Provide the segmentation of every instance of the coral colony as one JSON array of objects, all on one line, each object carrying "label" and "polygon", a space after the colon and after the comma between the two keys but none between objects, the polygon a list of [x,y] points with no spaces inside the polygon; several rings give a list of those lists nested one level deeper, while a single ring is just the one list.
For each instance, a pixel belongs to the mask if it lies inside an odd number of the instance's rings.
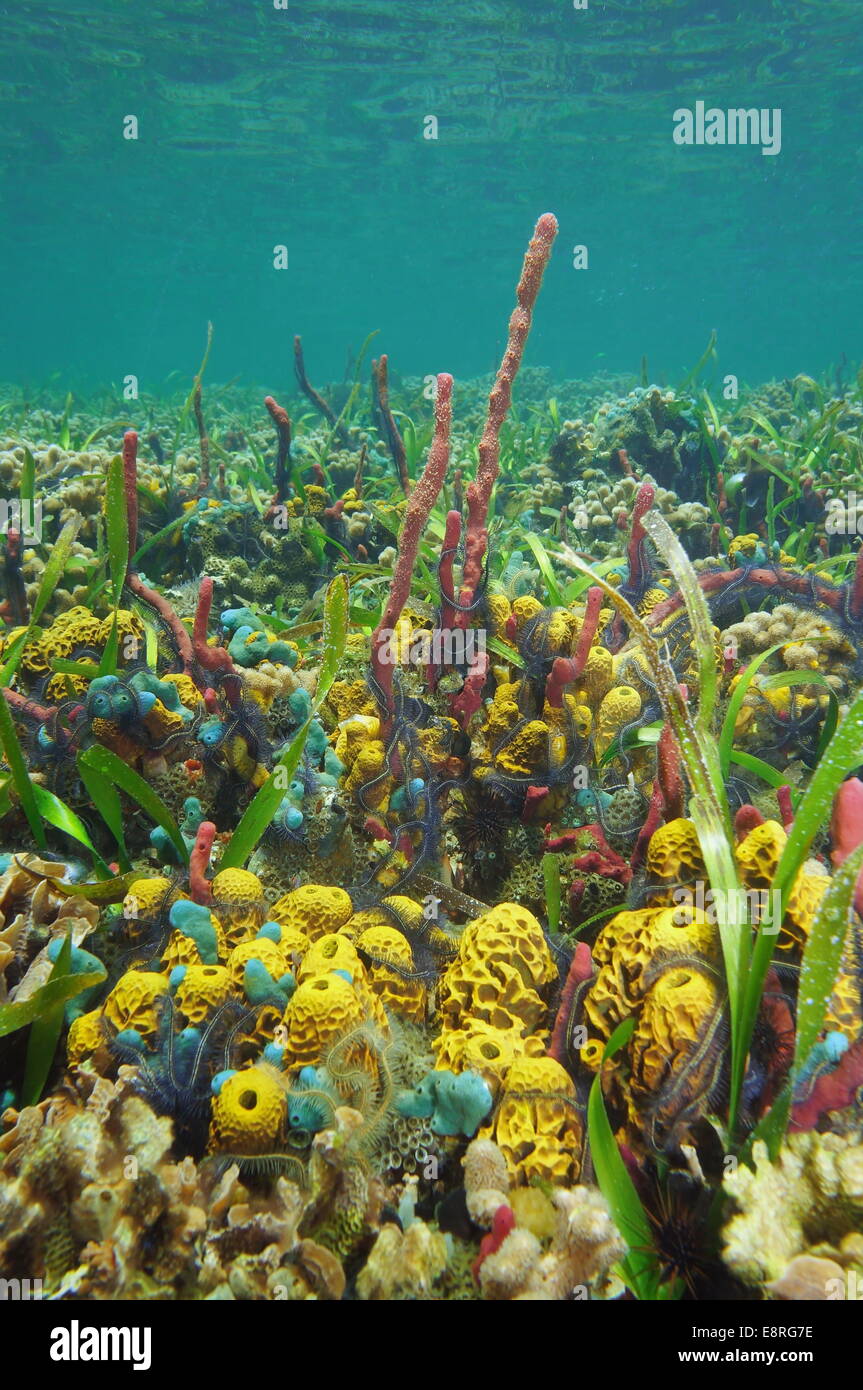
[{"label": "coral colony", "polygon": [[[63,415],[7,412],[0,437],[3,525],[0,927],[0,1237],[4,1278],[62,1299],[583,1300],[832,1297],[862,1278],[863,871],[863,556],[849,482],[860,469],[861,386],[797,376],[716,405],[694,371],[680,390],[613,380],[563,383],[574,418],[562,419],[541,372],[519,372],[558,226],[543,214],[526,249],[503,356],[490,388],[438,373],[430,399],[382,353],[348,391],[312,385],[301,338],[293,342],[299,408],[228,389],[209,403],[201,369],[181,410],[198,447],[189,446],[170,403],[104,429],[80,407]],[[768,112],[706,112],[700,102],[674,138],[749,140],[776,154],[781,128]],[[76,1323],[63,1359],[98,1331]]]}]

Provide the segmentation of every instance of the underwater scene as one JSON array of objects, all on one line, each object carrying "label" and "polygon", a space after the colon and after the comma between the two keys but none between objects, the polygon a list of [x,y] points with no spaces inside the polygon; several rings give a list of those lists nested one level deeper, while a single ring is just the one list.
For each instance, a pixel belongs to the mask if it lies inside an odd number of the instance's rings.
[{"label": "underwater scene", "polygon": [[863,1298],[863,388],[857,138],[848,105],[863,72],[863,34],[854,2],[630,0],[161,0],[142,9],[120,0],[0,3],[3,322],[0,392],[0,1296],[29,1302],[470,1301],[746,1303],[746,1309]]}]

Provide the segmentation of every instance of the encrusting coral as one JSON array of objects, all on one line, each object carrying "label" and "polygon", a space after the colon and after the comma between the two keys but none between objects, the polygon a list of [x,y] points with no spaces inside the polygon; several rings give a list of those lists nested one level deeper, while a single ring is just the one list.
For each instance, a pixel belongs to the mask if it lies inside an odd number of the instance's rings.
[{"label": "encrusting coral", "polygon": [[[753,1168],[742,1165],[725,1176],[724,1187],[738,1209],[723,1230],[724,1260],[745,1283],[757,1286],[781,1282],[803,1256],[830,1262],[863,1278],[863,1144],[858,1137],[810,1132],[790,1135],[782,1147],[776,1163],[770,1163],[764,1143],[756,1140],[752,1152]],[[805,1295],[827,1298],[828,1290],[824,1287],[820,1293]]]}]

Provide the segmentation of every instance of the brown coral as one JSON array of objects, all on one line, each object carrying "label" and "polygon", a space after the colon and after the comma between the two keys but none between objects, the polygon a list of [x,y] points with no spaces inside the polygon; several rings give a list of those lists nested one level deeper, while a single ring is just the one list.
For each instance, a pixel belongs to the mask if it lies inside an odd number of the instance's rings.
[{"label": "brown coral", "polygon": [[357,1280],[357,1295],[362,1301],[426,1300],[430,1297],[434,1283],[445,1271],[447,1264],[447,1249],[444,1237],[416,1218],[404,1232],[395,1224],[386,1224],[382,1227],[366,1263]]}]

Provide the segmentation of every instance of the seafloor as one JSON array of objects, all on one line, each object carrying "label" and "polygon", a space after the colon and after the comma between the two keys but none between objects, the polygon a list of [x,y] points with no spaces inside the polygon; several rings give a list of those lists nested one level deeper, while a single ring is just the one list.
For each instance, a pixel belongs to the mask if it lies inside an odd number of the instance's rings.
[{"label": "seafloor", "polygon": [[519,369],[555,227],[543,217],[528,250],[501,369],[489,380],[401,379],[386,359],[361,354],[342,383],[313,385],[297,339],[292,393],[210,385],[202,366],[181,397],[58,396],[56,388],[0,391],[3,604],[0,803],[0,1268],[57,1299],[829,1299],[863,1274],[863,947],[858,880],[863,862],[863,563],[854,490],[861,471],[861,381],[849,368],[751,386],[713,377],[713,346],[678,385],[624,376],[553,382],[541,367]]}]

